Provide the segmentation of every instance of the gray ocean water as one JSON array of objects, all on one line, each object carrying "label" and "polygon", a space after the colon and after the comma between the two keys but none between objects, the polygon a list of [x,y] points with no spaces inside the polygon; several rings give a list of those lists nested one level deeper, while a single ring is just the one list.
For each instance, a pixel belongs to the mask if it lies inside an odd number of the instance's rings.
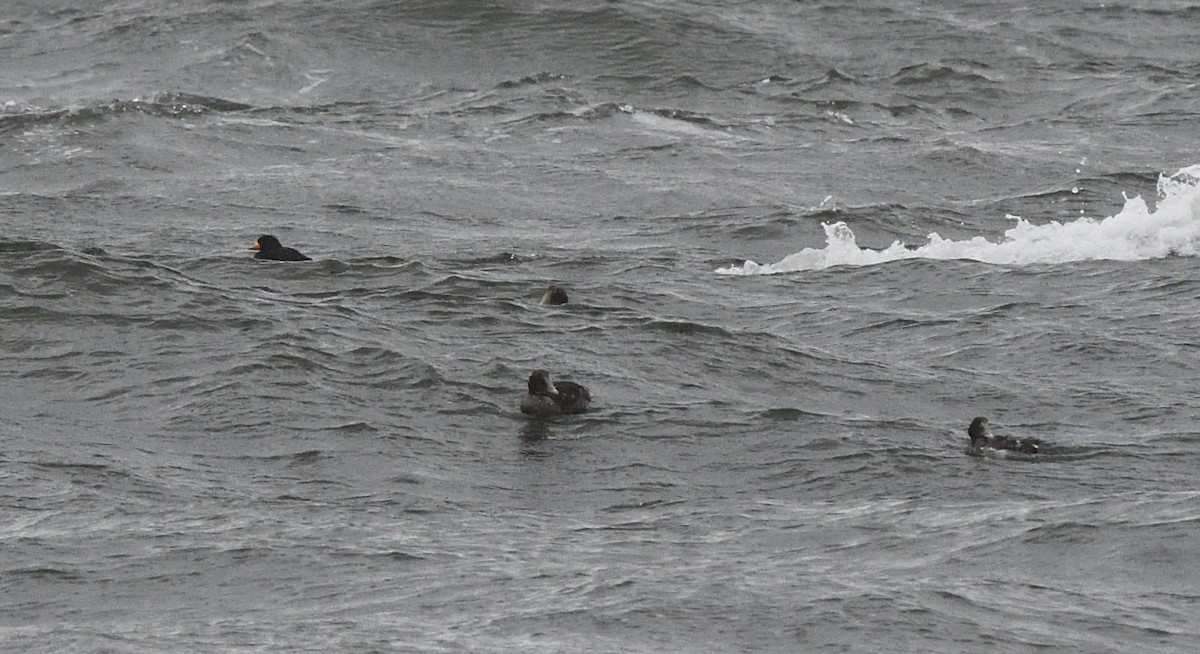
[{"label": "gray ocean water", "polygon": [[[33,652],[1195,652],[1200,641],[1200,317],[1200,65],[1194,44],[1200,4],[1190,1],[996,3],[735,1],[10,0],[0,12],[0,651]],[[533,367],[587,385],[595,400],[586,415],[529,420],[516,406]],[[986,415],[997,432],[1044,439],[1042,455],[1005,459],[967,451],[966,424]],[[248,247],[266,233],[314,257],[307,263],[256,261]],[[548,283],[568,288],[569,305],[538,305]]]}]

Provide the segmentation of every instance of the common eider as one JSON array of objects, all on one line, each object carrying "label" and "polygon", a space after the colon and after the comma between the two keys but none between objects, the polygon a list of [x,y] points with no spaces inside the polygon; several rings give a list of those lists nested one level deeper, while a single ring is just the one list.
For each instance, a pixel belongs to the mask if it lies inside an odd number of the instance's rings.
[{"label": "common eider", "polygon": [[548,288],[542,298],[541,305],[560,305],[568,303],[568,296],[565,290],[558,286],[551,284]]},{"label": "common eider", "polygon": [[269,235],[261,235],[250,249],[257,250],[254,258],[258,259],[284,261],[308,261],[312,259],[293,248],[284,247],[276,237]]},{"label": "common eider", "polygon": [[1041,441],[1037,439],[1027,438],[1019,439],[1007,436],[993,436],[987,419],[983,417],[976,417],[971,423],[968,430],[972,448],[981,449],[1006,450],[1029,454],[1038,454]]},{"label": "common eider", "polygon": [[586,410],[591,399],[589,391],[580,384],[566,381],[551,382],[548,370],[539,369],[532,371],[529,377],[527,393],[521,398],[520,411],[525,414],[544,416],[581,413]]}]

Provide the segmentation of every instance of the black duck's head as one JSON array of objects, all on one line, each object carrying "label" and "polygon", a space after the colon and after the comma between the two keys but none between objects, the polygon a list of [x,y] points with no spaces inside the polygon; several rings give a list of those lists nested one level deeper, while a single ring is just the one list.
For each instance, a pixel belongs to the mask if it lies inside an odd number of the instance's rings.
[{"label": "black duck's head", "polygon": [[251,247],[252,250],[270,250],[282,248],[280,241],[275,237],[271,235],[261,235],[258,239]]},{"label": "black duck's head", "polygon": [[556,285],[550,285],[543,296],[540,304],[547,305],[560,305],[568,303],[568,295],[564,289]]},{"label": "black duck's head", "polygon": [[550,381],[549,371],[542,369],[531,371],[528,381],[528,392],[532,395],[557,395],[556,391]]},{"label": "black duck's head", "polygon": [[971,423],[968,429],[968,434],[971,440],[972,446],[979,446],[988,440],[991,436],[988,420],[984,417],[976,417]]}]

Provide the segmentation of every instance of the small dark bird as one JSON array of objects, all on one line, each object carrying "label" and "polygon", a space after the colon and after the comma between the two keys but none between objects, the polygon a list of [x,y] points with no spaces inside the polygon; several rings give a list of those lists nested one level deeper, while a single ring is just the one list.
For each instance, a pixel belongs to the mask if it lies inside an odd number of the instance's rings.
[{"label": "small dark bird", "polygon": [[971,423],[968,429],[968,434],[971,440],[971,447],[979,449],[989,448],[997,450],[1008,450],[1028,454],[1035,454],[1039,452],[1041,441],[1037,439],[1027,438],[1019,439],[1007,436],[992,436],[987,418],[977,416]]},{"label": "small dark bird", "polygon": [[589,391],[580,384],[566,381],[551,382],[549,371],[540,369],[531,371],[528,381],[528,392],[521,398],[520,409],[522,413],[540,416],[550,416],[566,414],[577,414],[585,411],[591,399]]},{"label": "small dark bird", "polygon": [[541,302],[542,305],[560,305],[568,303],[568,296],[565,290],[556,285],[550,285],[543,296]]},{"label": "small dark bird", "polygon": [[258,259],[284,261],[308,261],[312,259],[293,248],[284,247],[276,237],[269,235],[261,235],[250,249],[257,250],[254,258]]}]

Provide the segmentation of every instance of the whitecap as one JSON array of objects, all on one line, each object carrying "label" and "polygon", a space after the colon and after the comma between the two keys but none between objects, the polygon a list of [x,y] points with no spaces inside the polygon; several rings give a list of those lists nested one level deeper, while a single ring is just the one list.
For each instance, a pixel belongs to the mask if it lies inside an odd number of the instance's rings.
[{"label": "whitecap", "polygon": [[827,237],[824,249],[806,248],[770,265],[747,261],[742,265],[718,269],[717,273],[739,275],[769,274],[823,269],[834,266],[864,266],[905,259],[963,259],[1003,265],[1049,264],[1088,260],[1136,261],[1174,256],[1196,256],[1200,251],[1200,165],[1193,165],[1158,180],[1158,206],[1153,211],[1140,196],[1126,197],[1122,211],[1101,220],[1086,217],[1073,221],[1036,225],[1016,216],[1008,216],[1017,222],[998,243],[979,236],[959,241],[944,239],[936,233],[929,234],[925,244],[911,248],[898,240],[880,251],[858,247],[852,229],[844,222],[822,223]]}]

